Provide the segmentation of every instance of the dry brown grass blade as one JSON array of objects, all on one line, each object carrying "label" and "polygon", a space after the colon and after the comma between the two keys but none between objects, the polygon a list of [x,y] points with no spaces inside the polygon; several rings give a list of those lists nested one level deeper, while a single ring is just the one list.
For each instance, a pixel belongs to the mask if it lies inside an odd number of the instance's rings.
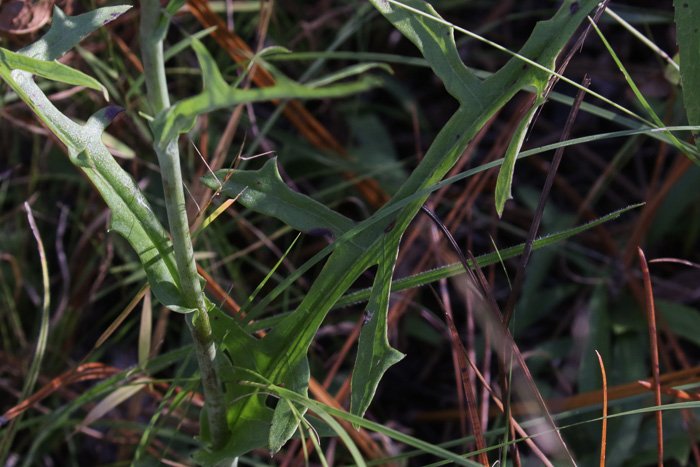
[{"label": "dry brown grass blade", "polygon": [[70,370],[55,378],[39,390],[19,404],[6,411],[2,416],[3,421],[8,421],[14,418],[38,403],[45,398],[62,387],[79,382],[89,380],[106,378],[122,372],[122,370],[96,362],[83,364],[72,370]]},{"label": "dry brown grass blade", "polygon": [[476,447],[478,451],[482,451],[478,455],[478,461],[485,466],[490,465],[485,451],[486,447],[478,414],[478,408],[475,395],[472,389],[471,379],[469,375],[469,367],[467,361],[467,353],[462,343],[458,332],[451,317],[446,312],[445,316],[452,338],[452,345],[456,347],[460,368],[463,390],[467,403],[467,409],[470,422],[475,438]]},{"label": "dry brown grass blade", "polygon": [[[552,412],[559,413],[559,412],[575,410],[601,403],[603,399],[602,389],[565,398],[547,400],[546,403]],[[635,396],[646,393],[652,388],[652,378],[648,378],[642,386],[639,382],[628,383],[608,388],[608,400],[612,401]],[[668,373],[660,376],[661,384],[668,387],[700,382],[700,366]],[[420,421],[433,421],[456,420],[459,415],[456,409],[416,413],[416,419]],[[519,415],[531,414],[532,405],[516,403],[512,405],[512,414]],[[493,416],[501,413],[494,410],[489,414]]]},{"label": "dry brown grass blade", "polygon": [[125,309],[122,312],[110,325],[102,334],[93,347],[82,359],[81,363],[85,362],[95,350],[101,346],[118,328],[130,314],[141,300],[145,294],[150,288],[149,284],[144,284],[132,299]]},{"label": "dry brown grass blade", "polygon": [[[510,423],[512,430],[520,435],[525,441],[524,441],[530,448],[535,456],[541,461],[542,465],[549,467],[553,467],[552,463],[548,460],[546,456],[535,443],[532,437],[530,437],[511,414],[510,419]],[[470,359],[468,362],[474,371],[477,378],[483,387],[487,398],[490,397],[500,414],[506,415],[506,409],[486,379],[473,362]],[[416,418],[416,420],[422,420],[420,414]],[[515,438],[515,436],[511,432],[511,438]],[[428,419],[432,421],[436,419]]]},{"label": "dry brown grass blade", "polygon": [[[229,30],[223,20],[210,9],[206,0],[188,0],[189,9],[203,27],[208,28],[214,26],[218,27],[211,34],[219,44],[223,48],[238,62],[244,62],[251,59],[253,52],[241,38]],[[294,126],[304,135],[311,144],[320,149],[334,152],[346,159],[350,158],[343,147],[313,115],[298,101],[290,100],[285,105],[283,112]],[[373,207],[378,208],[385,204],[390,198],[373,179],[356,181],[355,185],[358,190]],[[252,77],[253,81],[259,86],[264,87],[274,85],[276,80],[264,69],[257,67]],[[356,176],[351,173],[346,173],[345,178],[352,179]],[[279,100],[274,103],[280,104]]]},{"label": "dry brown grass blade", "polygon": [[[700,394],[696,393],[690,393],[686,391],[674,389],[666,386],[660,385],[660,391],[666,394],[677,398],[682,400],[693,401],[700,401]],[[643,387],[653,391],[655,386],[650,382],[644,380],[636,382]]]},{"label": "dry brown grass blade", "polygon": [[600,354],[596,349],[596,354],[598,358],[601,370],[603,389],[602,387],[603,395],[603,415],[601,435],[600,467],[605,467],[607,434],[607,410],[608,406],[607,389],[607,380],[604,363]]},{"label": "dry brown grass blade", "polygon": [[[657,407],[661,405],[661,391],[659,373],[658,344],[653,294],[650,275],[647,263],[642,249],[638,248],[639,259],[642,271],[646,296],[646,304],[648,324],[650,339],[650,347],[652,362],[652,368],[655,404]],[[663,431],[662,410],[657,410],[656,415],[657,433],[658,465],[663,467]]]},{"label": "dry brown grass blade", "polygon": [[543,436],[539,441],[554,455],[560,457],[559,461],[571,465],[575,465],[573,458],[553,420],[516,344],[508,328],[503,324],[503,317],[485,278],[481,272],[474,256],[468,251],[475,272],[472,271],[466,258],[449,231],[435,214],[423,205],[422,209],[433,220],[450,242],[458,256],[467,275],[466,284],[470,292],[474,305],[477,310],[476,314],[485,333],[490,334],[494,347],[499,354],[500,363],[511,371],[513,378],[518,382],[515,386],[524,388],[516,391],[521,398],[526,395],[535,399],[535,403],[546,422],[541,432],[552,431],[554,436]]}]

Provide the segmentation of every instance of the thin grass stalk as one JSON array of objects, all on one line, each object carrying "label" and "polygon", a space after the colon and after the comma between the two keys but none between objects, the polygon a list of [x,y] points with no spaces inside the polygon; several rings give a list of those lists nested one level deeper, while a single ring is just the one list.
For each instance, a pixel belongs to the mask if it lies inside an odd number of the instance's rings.
[{"label": "thin grass stalk", "polygon": [[[193,252],[193,248],[186,209],[177,137],[170,141],[160,142],[156,137],[155,147],[160,165],[167,213],[182,294],[187,306],[195,309],[193,320],[187,317],[186,321],[192,335],[205,397],[211,443],[214,448],[222,447],[226,442],[229,435],[222,389],[215,361],[216,354],[211,327],[203,296]],[[163,40],[167,28],[158,28],[162,15],[158,0],[143,0],[141,4],[141,48],[148,99],[154,115],[170,106],[165,75],[163,52]]]},{"label": "thin grass stalk", "polygon": [[[652,372],[654,388],[654,392],[655,406],[661,407],[661,392],[659,370],[658,348],[655,312],[650,274],[643,250],[638,246],[639,258],[643,276],[646,299],[647,315],[650,338],[650,345],[652,364]],[[659,467],[663,467],[663,453],[664,449],[663,440],[663,429],[662,412],[660,408],[656,413],[657,437],[657,455]]]},{"label": "thin grass stalk", "polygon": [[603,398],[603,414],[601,436],[600,467],[605,467],[606,452],[607,434],[608,397],[607,388],[607,379],[603,360],[599,352],[596,350],[596,354],[598,358],[601,369],[602,380],[603,386],[602,390]]},{"label": "thin grass stalk", "polygon": [[[30,226],[32,232],[37,243],[42,273],[43,295],[43,302],[41,312],[40,324],[35,353],[25,381],[25,384],[19,399],[20,403],[26,401],[30,396],[34,388],[40,372],[48,340],[50,316],[50,288],[48,268],[44,246],[29,203],[25,201],[24,206]],[[19,424],[20,418],[14,418],[11,423],[0,443],[0,465],[5,465],[8,456]],[[20,411],[17,415],[21,415]]]}]

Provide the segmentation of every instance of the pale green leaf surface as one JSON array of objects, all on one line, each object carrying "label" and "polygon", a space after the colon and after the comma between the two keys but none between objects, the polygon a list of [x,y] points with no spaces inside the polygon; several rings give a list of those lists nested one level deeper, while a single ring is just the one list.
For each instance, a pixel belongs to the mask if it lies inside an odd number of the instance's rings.
[{"label": "pale green leaf surface", "polygon": [[49,31],[39,40],[21,49],[18,53],[40,60],[51,61],[61,57],[88,35],[99,28],[116,18],[132,7],[129,5],[100,8],[74,17],[68,16],[59,8],[55,6],[51,25]]},{"label": "pale green leaf surface", "polygon": [[238,202],[257,212],[280,219],[288,225],[295,229],[305,233],[318,234],[329,234],[333,237],[338,237],[349,230],[354,225],[353,221],[339,214],[320,203],[291,189],[282,179],[277,168],[277,159],[273,158],[266,162],[262,168],[256,171],[230,170],[221,170],[216,172],[216,176],[210,174],[201,178],[202,182],[208,187],[214,190],[219,189],[219,180],[223,180],[229,177],[220,192],[232,198],[239,195]]},{"label": "pale green leaf surface", "polygon": [[0,61],[4,63],[8,68],[26,71],[52,80],[78,86],[83,86],[100,91],[105,92],[104,87],[96,80],[78,70],[74,69],[56,61],[45,61],[26,56],[22,54],[12,52],[0,47]]},{"label": "pale green leaf surface", "polygon": [[[475,105],[482,105],[478,95],[481,87],[480,81],[463,63],[455,44],[453,28],[420,15],[415,14],[389,2],[383,1],[372,1],[373,5],[400,31],[418,48],[433,70],[443,82],[447,91],[462,104]],[[410,0],[403,3],[434,17],[441,18],[432,6],[426,2]]]},{"label": "pale green leaf surface", "polygon": [[148,378],[138,378],[130,384],[119,387],[93,407],[85,416],[80,425],[80,429],[86,427],[103,417],[110,411],[142,390],[146,384],[152,381]]},{"label": "pale green leaf surface", "polygon": [[[679,48],[680,62],[679,60],[684,103],[690,125],[700,125],[700,0],[674,0],[676,31],[676,41]],[[692,132],[697,147],[700,149],[700,132]]]}]

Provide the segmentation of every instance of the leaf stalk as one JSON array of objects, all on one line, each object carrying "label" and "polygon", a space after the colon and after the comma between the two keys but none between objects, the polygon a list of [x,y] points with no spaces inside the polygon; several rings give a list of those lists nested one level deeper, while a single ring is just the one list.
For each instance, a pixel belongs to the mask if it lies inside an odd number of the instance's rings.
[{"label": "leaf stalk", "polygon": [[[160,135],[154,135],[154,144],[160,167],[167,213],[182,295],[187,306],[195,309],[193,320],[188,317],[187,321],[193,340],[207,406],[208,424],[212,446],[216,449],[225,445],[229,436],[223,393],[216,365],[216,349],[200,281],[196,268],[186,209],[177,137],[167,141],[161,141]],[[170,107],[164,68],[163,40],[167,31],[167,20],[161,11],[159,0],[142,0],[141,5],[141,48],[148,99],[154,115]]]}]

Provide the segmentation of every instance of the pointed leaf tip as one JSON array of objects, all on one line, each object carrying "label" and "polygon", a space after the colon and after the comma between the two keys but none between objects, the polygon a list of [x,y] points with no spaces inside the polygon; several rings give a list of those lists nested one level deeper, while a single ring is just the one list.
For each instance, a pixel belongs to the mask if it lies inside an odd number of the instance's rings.
[{"label": "pointed leaf tip", "polygon": [[109,120],[110,122],[114,120],[118,114],[119,114],[124,111],[124,108],[123,108],[119,106],[113,105],[105,108],[105,118]]},{"label": "pointed leaf tip", "polygon": [[120,113],[124,110],[122,107],[112,105],[101,109],[91,116],[85,126],[88,131],[97,130],[101,134],[105,129],[116,117]]}]

